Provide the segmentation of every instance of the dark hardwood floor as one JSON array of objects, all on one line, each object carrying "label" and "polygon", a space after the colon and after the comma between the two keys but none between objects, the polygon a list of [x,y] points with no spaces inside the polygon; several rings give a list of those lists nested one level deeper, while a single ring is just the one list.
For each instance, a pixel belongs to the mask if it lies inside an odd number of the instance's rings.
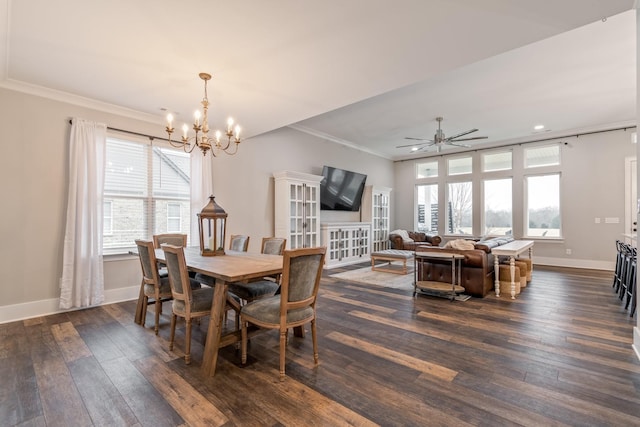
[{"label": "dark hardwood floor", "polygon": [[166,303],[158,337],[153,334],[153,308],[148,311],[146,329],[134,323],[135,300],[127,302],[0,325],[0,426],[179,426],[374,425],[393,426],[526,425],[623,426],[640,425],[640,364],[631,347],[634,321],[612,291],[610,273],[535,266],[532,281],[515,302],[504,296],[451,302],[444,299],[421,296],[414,299],[411,291],[337,281],[325,273],[320,292],[318,321],[320,364],[314,367],[310,337],[289,339],[287,358],[287,379],[278,382],[278,337],[275,331],[256,336],[250,341],[248,365],[241,367],[239,354],[233,346],[221,350],[215,378],[202,378],[200,371],[206,321],[194,328],[191,366],[183,364],[184,324],[180,322],[175,352],[168,351],[170,305]]}]

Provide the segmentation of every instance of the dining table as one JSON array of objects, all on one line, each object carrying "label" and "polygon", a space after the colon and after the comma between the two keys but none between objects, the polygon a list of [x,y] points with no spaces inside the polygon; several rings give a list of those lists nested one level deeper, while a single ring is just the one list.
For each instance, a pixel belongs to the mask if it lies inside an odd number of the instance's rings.
[{"label": "dining table", "polygon": [[[231,282],[239,282],[246,281],[250,283],[252,279],[256,279],[272,275],[281,274],[283,269],[283,256],[277,255],[226,250],[224,255],[210,256],[202,256],[198,247],[186,247],[184,251],[186,263],[188,270],[214,278],[215,282],[212,304],[201,369],[204,375],[210,377],[214,376],[217,362],[218,350],[222,347],[241,341],[240,331],[229,332],[223,335],[224,319],[227,297],[227,284]],[[165,263],[165,256],[162,249],[155,249],[156,260],[161,263]],[[296,331],[296,335],[300,335],[300,331]]]}]

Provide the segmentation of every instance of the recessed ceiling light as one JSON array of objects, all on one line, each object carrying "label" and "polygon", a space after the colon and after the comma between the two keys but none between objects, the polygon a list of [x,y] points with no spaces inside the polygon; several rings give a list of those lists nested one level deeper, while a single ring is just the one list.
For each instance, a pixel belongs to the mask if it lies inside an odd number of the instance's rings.
[{"label": "recessed ceiling light", "polygon": [[545,128],[545,126],[541,124],[537,125],[535,125],[534,128],[534,130],[541,130]]}]

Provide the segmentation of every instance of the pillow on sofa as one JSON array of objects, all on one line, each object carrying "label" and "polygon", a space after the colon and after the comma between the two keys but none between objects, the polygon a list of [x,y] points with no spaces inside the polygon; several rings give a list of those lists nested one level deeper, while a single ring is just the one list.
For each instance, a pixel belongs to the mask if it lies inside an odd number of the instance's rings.
[{"label": "pillow on sofa", "polygon": [[406,230],[396,229],[398,230],[391,231],[390,234],[396,234],[400,236],[403,240],[405,242],[413,242],[413,239],[410,238],[407,231]]},{"label": "pillow on sofa", "polygon": [[474,242],[462,239],[455,239],[457,240],[452,240],[447,242],[444,247],[447,248],[462,250],[471,250],[475,248]]}]

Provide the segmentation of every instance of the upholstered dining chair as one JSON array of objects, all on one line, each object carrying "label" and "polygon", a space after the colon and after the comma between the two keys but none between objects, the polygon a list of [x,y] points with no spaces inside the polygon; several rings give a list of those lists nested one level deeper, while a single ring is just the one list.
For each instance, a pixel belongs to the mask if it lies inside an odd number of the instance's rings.
[{"label": "upholstered dining chair", "polygon": [[284,252],[282,281],[280,294],[268,298],[264,298],[248,303],[241,308],[240,316],[242,326],[241,357],[242,363],[246,364],[247,348],[247,330],[249,323],[263,328],[278,329],[280,334],[280,382],[285,379],[285,363],[287,332],[289,328],[301,326],[307,323],[311,323],[314,363],[318,364],[318,356],[316,326],[316,302],[326,251],[325,247],[292,249]]},{"label": "upholstered dining chair", "polygon": [[[155,249],[160,249],[162,244],[169,244],[177,246],[187,247],[187,234],[169,233],[165,233],[163,234],[159,234],[153,235],[153,241]],[[159,266],[159,273],[160,277],[167,277],[168,273],[166,267],[162,266]],[[194,274],[189,276],[194,277]]]},{"label": "upholstered dining chair", "polygon": [[155,320],[154,331],[157,336],[159,325],[159,319],[162,309],[162,303],[171,299],[172,295],[168,277],[160,277],[158,269],[158,264],[155,255],[153,242],[144,240],[135,240],[142,269],[143,302],[142,309],[142,322],[141,324],[144,328],[148,304],[155,303]]},{"label": "upholstered dining chair", "polygon": [[170,290],[173,298],[170,337],[169,349],[173,350],[174,346],[176,322],[178,316],[185,319],[185,327],[186,331],[185,342],[185,363],[190,365],[191,359],[191,338],[192,320],[210,315],[213,298],[214,287],[206,287],[194,289],[189,285],[192,281],[189,277],[184,254],[184,247],[164,244],[161,247],[165,254],[165,258],[169,275]]},{"label": "upholstered dining chair", "polygon": [[248,248],[249,242],[250,237],[246,235],[231,235],[229,249],[234,251],[243,252],[247,252]]},{"label": "upholstered dining chair", "polygon": [[[228,284],[228,290],[246,302],[250,302],[254,300],[275,294],[279,287],[280,275],[266,277],[261,279],[245,282],[233,282]],[[282,255],[286,246],[286,238],[268,237],[262,238],[261,253],[266,254]]]},{"label": "upholstered dining chair", "polygon": [[170,245],[186,247],[187,245],[187,234],[173,233],[166,233],[160,234],[153,235],[154,248],[160,249],[162,244],[170,244]]}]

